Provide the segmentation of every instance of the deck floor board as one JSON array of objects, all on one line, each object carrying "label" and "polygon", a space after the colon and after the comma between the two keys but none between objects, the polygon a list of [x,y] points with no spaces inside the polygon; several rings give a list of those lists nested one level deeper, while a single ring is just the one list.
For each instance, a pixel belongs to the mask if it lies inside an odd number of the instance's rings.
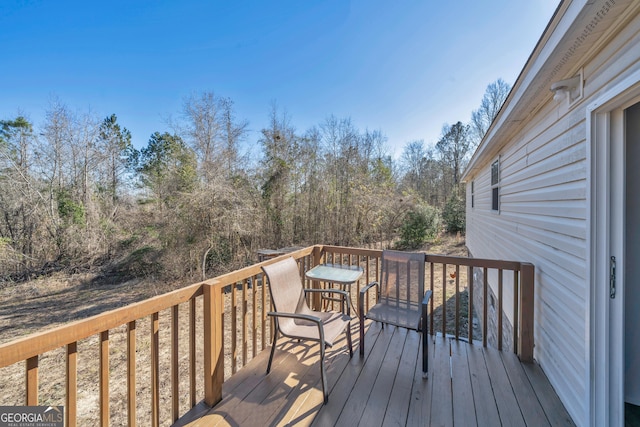
[{"label": "deck floor board", "polygon": [[527,425],[531,425],[534,423],[539,426],[551,426],[538,399],[533,399],[530,397],[536,395],[517,356],[512,353],[503,353],[501,355],[507,373],[523,416]]},{"label": "deck floor board", "polygon": [[386,410],[391,396],[390,389],[395,382],[397,375],[407,335],[405,329],[393,327],[389,327],[389,333],[393,334],[391,342],[385,355],[374,385],[368,398],[362,415],[360,418],[359,426],[370,427],[382,426]]},{"label": "deck floor board", "polygon": [[482,347],[477,345],[467,345],[467,357],[470,375],[472,392],[475,406],[477,426],[495,426],[500,425],[500,418],[490,378],[484,358]]},{"label": "deck floor board", "polygon": [[457,402],[453,407],[453,420],[454,424],[473,426],[477,424],[471,381],[467,352],[467,347],[466,343],[454,340],[449,344],[451,345],[452,379],[452,397],[453,401]]},{"label": "deck floor board", "polygon": [[357,425],[412,426],[447,425],[456,426],[479,425],[531,425],[543,420],[552,425],[574,425],[540,367],[535,364],[521,364],[515,356],[461,341],[453,341],[449,338],[429,336],[429,379],[422,379],[421,335],[415,332],[391,327],[382,329],[378,323],[368,323],[365,353],[362,357],[358,354],[357,320],[352,325],[354,341],[354,356],[350,359],[344,337],[327,351],[325,360],[330,393],[328,403],[324,406],[320,378],[318,346],[284,339],[278,344],[271,373],[265,376],[269,348],[252,360],[224,385],[222,402],[212,408],[199,404],[177,422],[174,426],[314,426]]},{"label": "deck floor board", "polygon": [[[384,361],[385,357],[393,336],[394,328],[388,327],[381,331],[361,372],[357,379],[352,391],[349,396],[339,417],[333,425],[351,427],[358,425],[368,401],[374,385]],[[366,345],[369,345],[369,341],[365,339]]]},{"label": "deck floor board", "polygon": [[[421,335],[414,331],[407,331],[407,336],[404,345],[400,362],[382,424],[383,426],[396,427],[403,427],[407,424],[408,412],[411,399],[407,399],[407,390],[413,390],[413,383],[415,376],[416,366],[422,366],[421,349]],[[421,378],[421,371],[419,375]]]},{"label": "deck floor board", "polygon": [[[450,367],[450,340],[440,336],[435,338],[434,343],[434,361],[430,366],[429,381],[433,382],[431,411],[429,419],[430,425],[443,426],[453,426],[453,412],[451,403],[452,397]],[[419,425],[425,425],[426,420],[419,420]]]},{"label": "deck floor board", "polygon": [[505,369],[500,353],[491,349],[483,349],[483,353],[488,372],[499,413],[502,425],[513,427],[525,427],[526,425],[512,387]]}]

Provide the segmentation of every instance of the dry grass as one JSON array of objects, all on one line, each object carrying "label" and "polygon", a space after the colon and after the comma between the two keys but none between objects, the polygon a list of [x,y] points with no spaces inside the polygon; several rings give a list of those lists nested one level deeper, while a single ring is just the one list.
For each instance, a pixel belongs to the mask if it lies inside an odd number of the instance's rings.
[{"label": "dry grass", "polygon": [[[93,336],[78,343],[78,425],[97,425],[99,413],[99,336]],[[127,409],[126,356],[127,342],[126,325],[109,331],[110,403],[111,425],[127,425]],[[150,363],[151,345],[151,321],[149,317],[136,322],[136,418],[139,425],[151,425],[151,367]],[[43,405],[65,405],[65,387],[66,353],[63,347],[40,356],[39,403]],[[159,313],[160,369],[160,413],[161,425],[170,425],[171,415],[171,314],[169,309]],[[180,414],[186,413],[191,407],[189,396],[189,337],[188,302],[179,308],[179,378]],[[0,405],[23,405],[25,397],[25,387],[24,362],[0,369],[2,379],[0,383]],[[235,354],[236,364],[234,369],[232,347],[228,342],[225,348],[225,378],[230,377],[233,371],[243,365],[243,347],[242,334],[238,332]],[[198,298],[196,306],[196,349],[203,349],[203,319],[202,298]],[[204,394],[204,389],[202,373],[204,369],[202,352],[198,351],[196,357],[196,395],[200,400]],[[230,338],[232,325],[231,289],[225,295],[225,336]],[[242,291],[236,287],[237,302],[236,324],[241,326],[243,313],[240,302]],[[248,360],[253,356],[253,337],[249,336],[246,344]],[[262,346],[262,328],[258,328],[256,339],[258,347],[255,351],[260,351]],[[251,313],[254,305],[250,296],[247,301],[247,312]],[[259,312],[262,305],[258,297]]]},{"label": "dry grass", "polygon": [[[174,289],[177,285],[151,283],[143,281],[111,284],[90,275],[78,275],[67,277],[51,277],[0,289],[0,344],[25,335],[129,304]],[[247,299],[243,300],[243,286],[234,287],[236,308],[233,309],[231,286],[225,293],[225,379],[243,365],[246,345],[246,361],[252,359],[254,336],[258,353],[269,342],[270,330],[266,324],[267,340],[262,333],[261,319],[263,308],[261,282],[251,287],[244,285]],[[97,425],[99,410],[99,350],[98,335],[78,342],[78,425]],[[126,351],[126,325],[109,331],[110,392],[111,425],[126,425],[127,416]],[[151,341],[150,318],[138,320],[136,330],[136,400],[137,406],[136,417],[138,425],[150,425],[151,389],[150,345]],[[40,356],[39,403],[49,405],[65,405],[65,376],[66,364],[65,349],[61,348]],[[161,425],[171,425],[171,402],[170,309],[159,313],[160,325],[160,413]],[[179,366],[180,414],[190,409],[189,395],[188,302],[180,306],[179,335]],[[0,369],[0,405],[23,405],[25,397],[24,362]],[[434,327],[437,332],[442,330],[442,303],[446,298],[447,310],[447,332],[453,333],[455,309],[454,282],[449,276],[445,295],[442,288],[442,266],[437,266],[434,272]],[[464,239],[449,237],[422,249],[426,252],[453,255],[466,255]],[[460,315],[462,331],[466,331],[466,268],[460,271]],[[196,349],[201,349],[203,344],[202,298],[197,298]],[[203,355],[198,352],[196,363],[196,395],[200,400],[203,395]],[[254,309],[254,290],[258,322],[254,326],[251,314]],[[237,330],[235,350],[230,343],[233,326]],[[248,334],[243,338],[243,319],[246,315]],[[355,287],[352,293],[354,305],[357,305]],[[359,286],[364,286],[370,279],[361,279]],[[264,305],[269,306],[268,294]],[[454,271],[449,267],[447,275]]]}]

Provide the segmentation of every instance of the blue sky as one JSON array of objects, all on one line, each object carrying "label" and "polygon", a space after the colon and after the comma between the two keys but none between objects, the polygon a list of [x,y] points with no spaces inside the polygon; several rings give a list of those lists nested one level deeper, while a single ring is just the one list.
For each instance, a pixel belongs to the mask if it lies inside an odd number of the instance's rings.
[{"label": "blue sky", "polygon": [[75,112],[91,111],[101,117],[116,113],[120,123],[131,131],[136,147],[145,146],[152,132],[169,130],[165,120],[170,115],[178,118],[185,96],[207,90],[234,100],[238,116],[249,121],[249,144],[256,142],[260,128],[266,126],[271,102],[286,110],[293,124],[300,132],[323,121],[329,114],[350,118],[359,129],[380,129],[387,137],[390,151],[398,156],[407,142],[421,138],[427,143],[436,143],[444,123],[469,122],[471,111],[478,107],[487,85],[500,77],[512,85],[558,5],[558,0],[461,0],[452,2],[425,0],[360,0],[228,1],[155,0],[71,1],[3,0],[0,5],[0,119],[14,118],[21,111],[39,126],[53,95]]}]

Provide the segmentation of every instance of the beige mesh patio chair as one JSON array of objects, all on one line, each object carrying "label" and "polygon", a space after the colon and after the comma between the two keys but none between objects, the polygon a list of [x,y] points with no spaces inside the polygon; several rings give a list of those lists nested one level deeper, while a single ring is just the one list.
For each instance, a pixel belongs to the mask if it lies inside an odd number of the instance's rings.
[{"label": "beige mesh patio chair", "polygon": [[[345,300],[348,292],[335,289],[304,289],[297,263],[293,258],[289,257],[281,261],[262,267],[269,281],[269,289],[273,305],[276,311],[267,313],[275,319],[274,335],[267,370],[267,375],[270,371],[276,345],[279,334],[293,339],[315,341],[320,344],[320,360],[321,378],[324,396],[324,403],[328,402],[328,391],[324,361],[325,347],[332,347],[342,332],[346,331],[350,357],[353,355],[349,311],[346,315],[340,312],[329,311],[323,312],[311,310],[308,306],[305,297],[306,293],[317,292],[338,294]],[[347,302],[346,306],[348,311],[350,306]]]},{"label": "beige mesh patio chair", "polygon": [[[428,340],[426,336],[428,332],[427,315],[427,306],[432,294],[430,290],[425,292],[424,288],[425,266],[425,254],[385,250],[382,255],[380,283],[374,281],[360,290],[358,311],[360,323],[360,354],[364,356],[364,347],[365,339],[364,324],[365,318],[380,322],[397,326],[422,332],[423,369],[423,378],[428,376]],[[365,297],[370,289],[377,286],[376,304],[365,313]]]}]

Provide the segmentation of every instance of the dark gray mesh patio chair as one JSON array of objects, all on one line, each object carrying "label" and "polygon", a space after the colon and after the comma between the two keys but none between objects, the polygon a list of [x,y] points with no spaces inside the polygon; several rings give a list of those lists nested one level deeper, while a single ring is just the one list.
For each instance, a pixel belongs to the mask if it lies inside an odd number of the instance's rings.
[{"label": "dark gray mesh patio chair", "polygon": [[[364,356],[364,320],[368,319],[397,326],[422,332],[423,368],[423,377],[427,378],[428,370],[428,340],[426,336],[428,332],[427,315],[427,306],[432,294],[430,290],[425,292],[424,286],[426,254],[386,250],[382,253],[380,283],[374,281],[360,290],[358,311],[360,322],[360,354]],[[365,306],[364,302],[368,291],[373,287],[377,287],[376,304],[365,313]]]},{"label": "dark gray mesh patio chair", "polygon": [[328,402],[328,393],[324,359],[326,347],[332,347],[341,333],[346,331],[350,357],[353,355],[350,325],[351,317],[347,314],[332,311],[322,312],[312,310],[308,307],[305,296],[306,293],[315,292],[339,294],[346,302],[347,292],[335,289],[304,289],[296,261],[291,256],[281,261],[262,267],[268,279],[270,293],[275,312],[267,313],[275,319],[274,335],[267,370],[267,375],[270,371],[277,341],[279,334],[295,339],[315,341],[320,344],[320,360],[321,378],[324,396],[324,403]]}]

